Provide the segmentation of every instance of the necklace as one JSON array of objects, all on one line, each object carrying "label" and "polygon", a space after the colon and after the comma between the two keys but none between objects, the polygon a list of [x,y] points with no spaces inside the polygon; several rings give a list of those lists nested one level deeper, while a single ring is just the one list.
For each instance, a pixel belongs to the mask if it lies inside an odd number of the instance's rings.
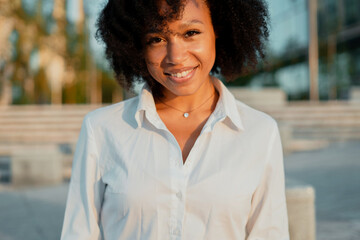
[{"label": "necklace", "polygon": [[191,112],[192,112],[198,109],[206,103],[215,95],[215,91],[214,90],[213,94],[202,103],[198,106],[188,111],[184,111],[167,104],[160,99],[157,99],[165,105],[169,107],[182,113],[184,118],[188,118]]}]

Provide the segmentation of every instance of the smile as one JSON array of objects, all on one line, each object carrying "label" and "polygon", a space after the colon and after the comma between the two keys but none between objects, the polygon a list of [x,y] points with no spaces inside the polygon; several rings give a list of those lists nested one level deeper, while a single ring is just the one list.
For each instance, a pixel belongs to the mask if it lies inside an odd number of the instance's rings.
[{"label": "smile", "polygon": [[179,78],[185,77],[187,75],[192,71],[194,70],[192,69],[193,70],[184,71],[180,73],[170,74],[171,76]]},{"label": "smile", "polygon": [[191,68],[191,69],[180,72],[174,73],[166,73],[164,74],[175,78],[184,78],[186,77],[196,69],[198,67],[193,67],[195,68]]}]

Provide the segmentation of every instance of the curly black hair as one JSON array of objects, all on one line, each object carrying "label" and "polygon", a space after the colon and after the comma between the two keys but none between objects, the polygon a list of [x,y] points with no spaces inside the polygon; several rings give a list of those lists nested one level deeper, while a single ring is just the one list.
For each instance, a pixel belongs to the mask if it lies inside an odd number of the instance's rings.
[{"label": "curly black hair", "polygon": [[[145,80],[151,88],[154,94],[161,95],[161,85],[151,77],[147,69],[144,57],[144,46],[143,41],[145,34],[152,30],[159,30],[163,29],[168,21],[180,19],[185,3],[189,0],[165,0],[169,8],[167,14],[159,13],[159,0],[108,0],[97,21],[97,39],[104,41],[106,48],[105,53],[114,71],[117,80],[124,88],[131,88],[134,82]],[[242,74],[247,70],[253,68],[257,65],[259,58],[264,58],[264,44],[268,37],[268,13],[266,3],[262,0],[201,0],[205,1],[210,10],[212,22],[216,36],[216,58],[211,73],[221,73],[228,81]]]}]

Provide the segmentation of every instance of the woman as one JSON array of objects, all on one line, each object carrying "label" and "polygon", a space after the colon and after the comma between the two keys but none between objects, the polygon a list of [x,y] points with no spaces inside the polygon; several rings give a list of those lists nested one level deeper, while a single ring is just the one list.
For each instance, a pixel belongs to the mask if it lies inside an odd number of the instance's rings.
[{"label": "woman", "polygon": [[257,57],[263,55],[262,47],[267,35],[267,10],[262,0],[213,1],[197,0],[174,1],[166,0],[109,0],[101,14],[98,23],[99,30],[98,35],[105,43],[107,56],[122,86],[132,87],[134,79],[143,79],[146,83],[139,96],[92,112],[85,117],[76,150],[62,235],[62,239],[187,239],[191,240],[258,239],[270,240],[289,239],[284,191],[284,180],[281,145],[276,122],[270,117],[234,99],[223,84],[209,73],[219,71],[226,77],[236,76],[257,63]]}]

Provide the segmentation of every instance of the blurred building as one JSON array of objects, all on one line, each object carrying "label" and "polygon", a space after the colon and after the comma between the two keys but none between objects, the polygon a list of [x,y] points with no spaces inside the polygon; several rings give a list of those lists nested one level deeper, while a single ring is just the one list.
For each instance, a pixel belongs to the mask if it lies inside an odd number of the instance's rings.
[{"label": "blurred building", "polygon": [[[15,104],[107,103],[122,100],[122,90],[113,79],[112,73],[104,59],[103,48],[94,38],[96,17],[104,1],[90,0],[0,0],[0,105]],[[259,88],[269,86],[277,86],[286,92],[289,100],[309,100],[309,51],[310,27],[309,1],[317,2],[318,58],[318,91],[321,100],[348,99],[351,89],[360,84],[360,1],[356,0],[268,0],[271,24],[269,42],[266,61],[260,64],[258,69],[250,74],[242,77],[229,84]]]},{"label": "blurred building", "polygon": [[360,85],[360,0],[268,0],[271,23],[270,36],[266,62],[260,66],[258,70],[248,76],[238,79],[234,84],[254,87],[271,86],[279,86],[286,92],[289,100],[309,99],[309,55],[308,51],[309,41],[309,1],[317,1],[317,5],[319,73],[319,94],[321,100],[344,99],[349,99],[350,89]]},{"label": "blurred building", "polygon": [[111,73],[106,65],[99,61],[99,57],[92,46],[94,41],[94,28],[95,22],[92,13],[87,5],[92,4],[96,7],[100,2],[77,0],[0,0],[0,105],[13,104],[54,104],[93,103],[110,102],[121,99],[122,90],[114,81]]}]

